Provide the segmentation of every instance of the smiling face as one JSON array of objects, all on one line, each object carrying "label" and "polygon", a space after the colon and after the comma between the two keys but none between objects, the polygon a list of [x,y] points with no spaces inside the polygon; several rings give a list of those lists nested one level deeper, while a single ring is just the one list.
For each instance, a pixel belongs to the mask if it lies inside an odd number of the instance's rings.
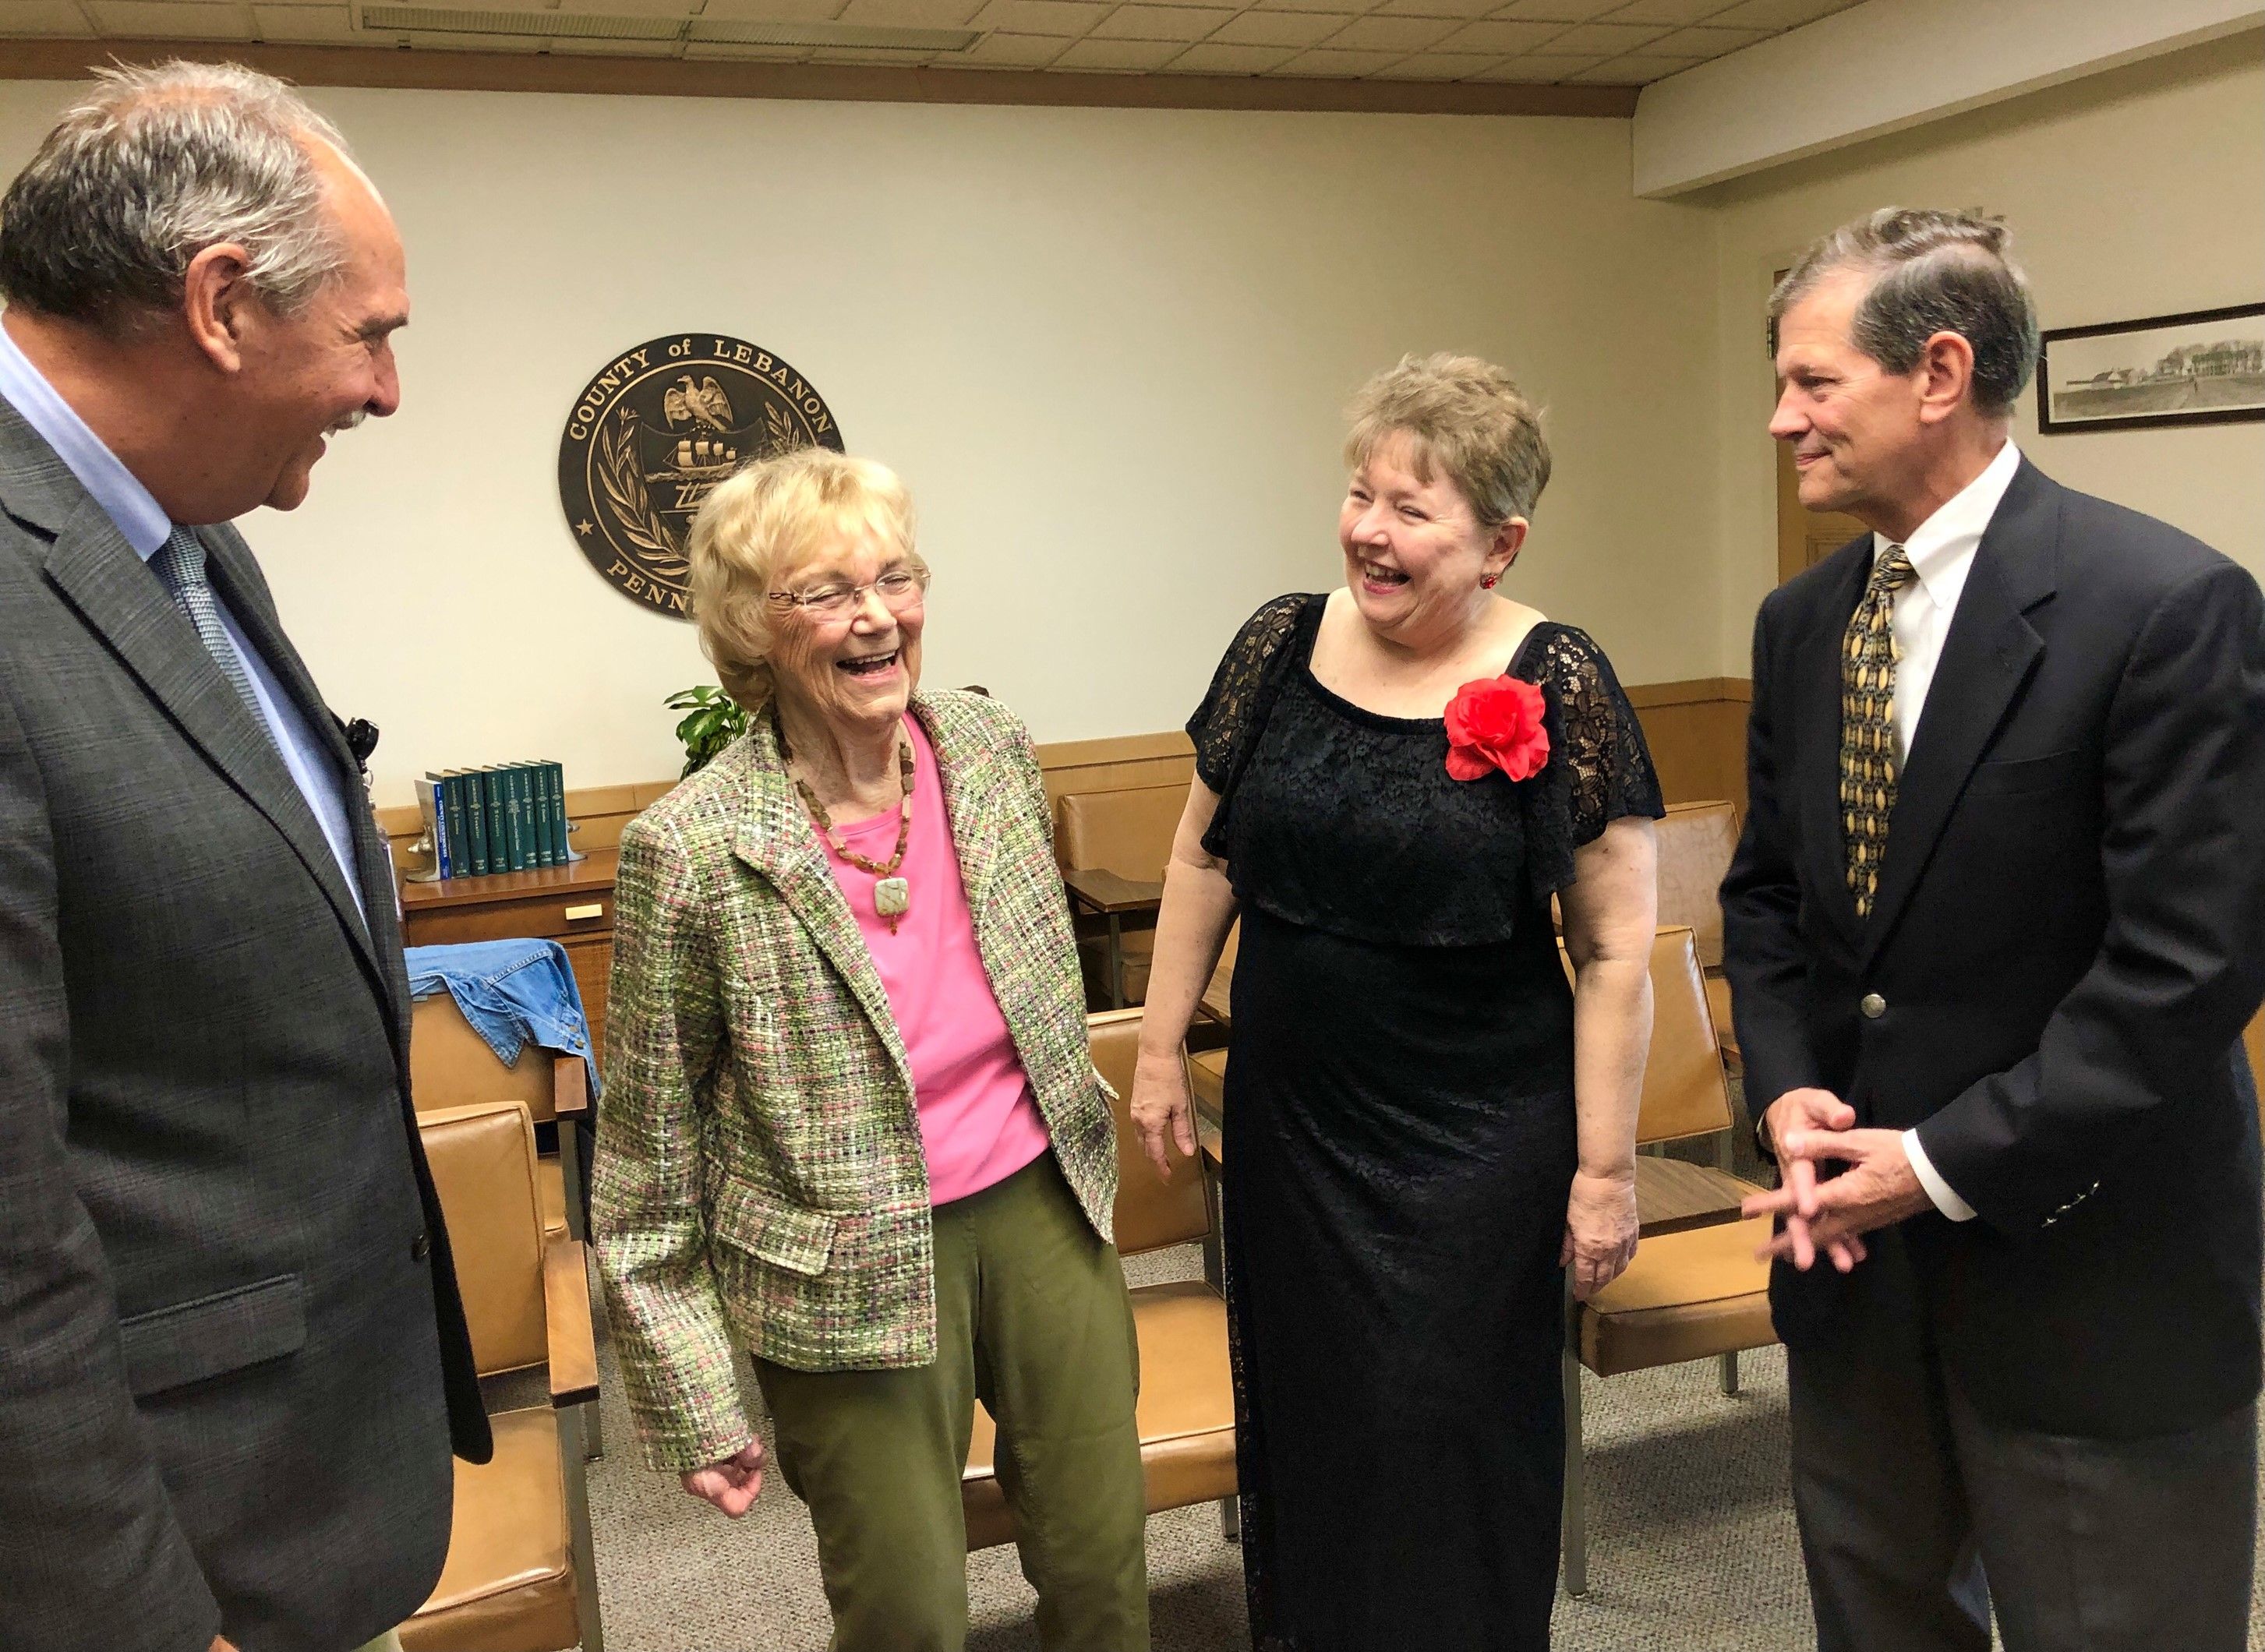
[{"label": "smiling face", "polygon": [[367,415],[389,416],[399,406],[400,390],[390,338],[409,318],[402,242],[383,204],[361,172],[328,146],[310,139],[310,153],[325,185],[325,207],[346,256],[341,268],[295,316],[279,316],[254,298],[241,311],[242,365],[230,395],[224,430],[231,481],[246,503],[293,510],[309,493],[312,469],[326,451],[328,436],[357,425]]},{"label": "smiling face", "polygon": [[1417,451],[1409,438],[1398,435],[1381,441],[1351,477],[1340,515],[1339,535],[1349,587],[1363,619],[1382,637],[1413,646],[1462,629],[1487,594],[1482,580],[1507,569],[1526,522],[1519,517],[1494,528],[1481,522],[1462,491],[1434,463],[1428,482],[1417,470]]},{"label": "smiling face", "polygon": [[893,725],[904,716],[919,680],[925,605],[916,586],[906,605],[892,610],[873,583],[885,574],[915,569],[916,562],[892,540],[867,532],[839,542],[776,579],[773,589],[806,595],[827,587],[863,586],[848,613],[834,618],[816,614],[807,606],[781,608],[772,622],[773,641],[768,658],[776,689],[787,709],[802,717],[820,720],[844,738],[856,739]]},{"label": "smiling face", "polygon": [[1769,433],[1792,448],[1802,504],[1810,510],[1846,512],[1868,523],[1910,491],[1910,475],[1921,462],[1926,374],[1892,375],[1859,348],[1852,338],[1852,324],[1872,280],[1865,271],[1840,270],[1825,275],[1787,308],[1780,320],[1776,368],[1781,389]]}]

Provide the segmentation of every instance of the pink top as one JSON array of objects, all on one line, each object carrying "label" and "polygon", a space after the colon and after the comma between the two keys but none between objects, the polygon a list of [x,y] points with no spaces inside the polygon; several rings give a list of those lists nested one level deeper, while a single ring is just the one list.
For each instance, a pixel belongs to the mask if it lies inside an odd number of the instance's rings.
[{"label": "pink top", "polygon": [[[910,905],[893,934],[875,907],[876,877],[844,862],[828,848],[827,857],[863,935],[908,1055],[933,1204],[941,1205],[991,1187],[1032,1162],[1050,1147],[1050,1137],[983,966],[946,814],[936,756],[916,717],[903,719],[914,751],[916,769],[912,830],[900,873],[910,884]],[[881,817],[837,826],[836,834],[851,850],[885,864],[894,848],[900,812],[894,809]]]}]

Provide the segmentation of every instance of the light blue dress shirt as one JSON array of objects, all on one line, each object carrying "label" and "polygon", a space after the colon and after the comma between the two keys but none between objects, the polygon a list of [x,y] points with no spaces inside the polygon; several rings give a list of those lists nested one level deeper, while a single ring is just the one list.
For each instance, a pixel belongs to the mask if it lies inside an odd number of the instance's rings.
[{"label": "light blue dress shirt", "polygon": [[[0,396],[42,437],[106,512],[145,564],[165,542],[173,524],[149,492],[52,387],[0,325]],[[215,595],[223,625],[244,665],[271,739],[325,835],[366,928],[367,919],[347,810],[361,800],[349,800],[343,775],[302,710],[291,698],[267,662],[251,645],[216,587]]]}]

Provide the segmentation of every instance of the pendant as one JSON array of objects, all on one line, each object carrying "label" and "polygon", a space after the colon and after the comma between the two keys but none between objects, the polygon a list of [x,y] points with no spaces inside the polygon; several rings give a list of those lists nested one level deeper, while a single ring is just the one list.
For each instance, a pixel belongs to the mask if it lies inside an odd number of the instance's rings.
[{"label": "pendant", "polygon": [[908,881],[902,877],[891,877],[879,879],[874,889],[875,907],[878,914],[890,921],[891,930],[894,931],[898,921],[909,910],[910,896]]}]

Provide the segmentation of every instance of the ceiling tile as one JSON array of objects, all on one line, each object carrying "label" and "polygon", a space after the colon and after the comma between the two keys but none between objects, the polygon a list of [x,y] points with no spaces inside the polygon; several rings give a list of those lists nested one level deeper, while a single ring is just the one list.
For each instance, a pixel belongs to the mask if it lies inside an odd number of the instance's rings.
[{"label": "ceiling tile", "polygon": [[1403,59],[1405,53],[1380,51],[1356,51],[1318,49],[1303,53],[1273,71],[1278,74],[1350,79],[1361,77]]},{"label": "ceiling tile", "polygon": [[914,68],[928,67],[938,55],[929,51],[890,50],[858,47],[824,47],[812,49],[810,62],[814,64],[825,64]]},{"label": "ceiling tile", "polygon": [[[1083,35],[1111,10],[1111,5],[1085,0],[991,0],[975,18],[970,26],[987,30],[995,29],[1017,33],[1074,38]],[[725,0],[709,0],[711,10]]]},{"label": "ceiling tile", "polygon": [[1585,53],[1619,54],[1640,48],[1670,32],[1666,27],[1652,25],[1618,25],[1607,23],[1581,24],[1551,38],[1546,46],[1552,54],[1572,55]]},{"label": "ceiling tile", "polygon": [[1630,23],[1658,23],[1681,25],[1698,22],[1736,4],[1737,0],[1628,0],[1609,14],[1609,21]]},{"label": "ceiling tile", "polygon": [[1776,30],[1789,29],[1849,8],[1859,0],[1743,0],[1708,19],[1711,23]]},{"label": "ceiling tile", "polygon": [[1234,15],[1233,9],[1168,5],[1127,4],[1119,7],[1092,30],[1090,39],[1188,42],[1202,40]]},{"label": "ceiling tile", "polygon": [[956,28],[965,26],[983,6],[986,0],[849,0],[837,19],[847,24],[924,28]]},{"label": "ceiling tile", "polygon": [[1379,15],[1356,18],[1326,42],[1332,49],[1388,51],[1402,55],[1431,46],[1457,26],[1453,20]]},{"label": "ceiling tile", "polygon": [[262,41],[281,43],[352,43],[362,38],[353,27],[352,16],[345,5],[315,6],[284,4],[262,4],[252,8],[259,35]]},{"label": "ceiling tile", "polygon": [[1085,40],[1073,43],[1055,62],[1054,68],[1093,70],[1145,71],[1158,69],[1183,49],[1178,43],[1116,40]]},{"label": "ceiling tile", "polygon": [[92,29],[79,8],[67,0],[14,0],[9,4],[0,4],[0,36],[88,36]]},{"label": "ceiling tile", "polygon": [[249,40],[251,37],[251,21],[248,8],[229,4],[166,4],[160,0],[92,0],[86,8],[102,33],[116,37]]},{"label": "ceiling tile", "polygon": [[1498,54],[1460,54],[1434,51],[1419,53],[1377,72],[1373,78],[1433,82],[1450,82],[1468,78],[1501,61]]},{"label": "ceiling tile", "polygon": [[[699,14],[703,19],[720,21],[777,22],[815,22],[834,20],[841,11],[845,0],[708,0]],[[739,45],[733,42],[706,42],[711,45]]]},{"label": "ceiling tile", "polygon": [[1561,31],[1552,25],[1489,19],[1473,22],[1439,41],[1438,49],[1468,53],[1483,53],[1497,59],[1504,55],[1529,52]]},{"label": "ceiling tile", "polygon": [[1057,36],[1026,35],[994,31],[965,53],[954,55],[952,61],[972,66],[1006,69],[1038,69],[1050,65],[1064,48],[1065,40]]},{"label": "ceiling tile", "polygon": [[1613,10],[1626,0],[1510,0],[1493,13],[1497,17],[1513,19],[1569,22],[1585,22]]},{"label": "ceiling tile", "polygon": [[547,50],[557,55],[606,56],[631,56],[672,58],[681,55],[684,49],[682,41],[603,40],[570,38],[554,38],[547,42]]},{"label": "ceiling tile", "polygon": [[698,0],[562,0],[556,9],[561,11],[614,16],[664,17],[687,18],[698,10]]},{"label": "ceiling tile", "polygon": [[1705,25],[1681,29],[1645,46],[1647,55],[1686,56],[1705,60],[1721,56],[1768,37],[1768,31]]},{"label": "ceiling tile", "polygon": [[1695,66],[1701,59],[1632,54],[1613,58],[1573,76],[1574,81],[1610,84],[1646,84]]},{"label": "ceiling tile", "polygon": [[1508,60],[1470,77],[1475,81],[1522,84],[1555,84],[1569,80],[1574,76],[1604,60],[1592,56],[1555,56],[1531,55]]},{"label": "ceiling tile", "polygon": [[1227,75],[1256,75],[1270,72],[1294,55],[1294,47],[1227,43],[1214,40],[1192,46],[1169,64],[1166,72]]},{"label": "ceiling tile", "polygon": [[1213,42],[1250,46],[1301,47],[1309,46],[1342,27],[1348,19],[1341,15],[1250,10],[1237,15],[1211,37]]}]

